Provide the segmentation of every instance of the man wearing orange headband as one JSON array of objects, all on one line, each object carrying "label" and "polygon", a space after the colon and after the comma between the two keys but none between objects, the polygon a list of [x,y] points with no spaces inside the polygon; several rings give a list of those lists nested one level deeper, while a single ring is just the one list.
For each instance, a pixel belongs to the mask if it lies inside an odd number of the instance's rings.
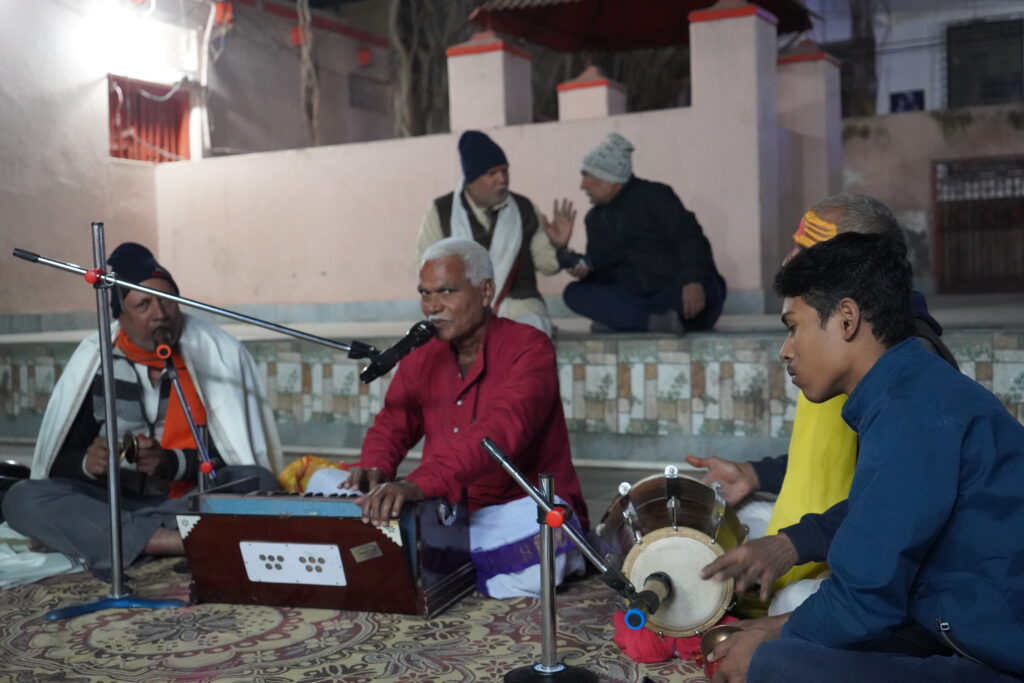
[{"label": "man wearing orange headband", "polygon": [[[820,404],[812,403],[799,393],[788,454],[755,462],[737,464],[717,458],[686,457],[690,465],[709,468],[704,481],[722,481],[728,503],[739,504],[749,493],[759,490],[778,494],[763,538],[752,540],[711,563],[704,571],[705,577],[736,577],[739,593],[759,583],[761,600],[766,602],[772,593],[786,589],[772,604],[770,615],[789,611],[815,590],[828,571],[825,559],[831,539],[846,513],[845,503],[851,484],[857,453],[857,437],[842,419],[841,410],[847,398],[844,394]],[[786,262],[802,250],[846,232],[887,235],[896,240],[904,240],[898,223],[888,207],[869,196],[839,193],[816,204],[804,214],[793,237],[795,245]],[[928,312],[923,295],[913,291],[911,301],[918,340],[956,367],[954,358],[939,338],[943,329]]]}]

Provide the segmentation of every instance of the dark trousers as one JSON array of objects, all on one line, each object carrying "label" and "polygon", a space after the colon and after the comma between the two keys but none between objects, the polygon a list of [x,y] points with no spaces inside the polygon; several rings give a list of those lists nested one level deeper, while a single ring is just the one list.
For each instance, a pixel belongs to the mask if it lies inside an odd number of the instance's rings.
[{"label": "dark trousers", "polygon": [[[82,558],[93,573],[102,578],[108,578],[111,572],[111,553],[110,516],[107,489],[79,480],[57,478],[19,481],[9,490],[3,501],[3,512],[12,528],[54,550],[76,558]],[[121,538],[123,565],[127,567],[142,554],[151,537],[162,527],[177,529],[176,515],[188,511],[189,498],[136,497],[121,495]],[[277,490],[279,486],[273,474],[261,466],[228,466],[217,471],[218,485],[256,476],[261,490]]]},{"label": "dark trousers", "polygon": [[567,306],[576,313],[602,324],[616,331],[648,331],[648,316],[669,311],[676,311],[686,331],[708,330],[713,326],[721,314],[726,296],[726,284],[720,276],[712,275],[704,284],[706,301],[704,309],[694,318],[687,320],[682,318],[682,284],[676,284],[647,295],[634,294],[619,285],[593,284],[583,281],[572,282],[566,287],[563,296]]},{"label": "dark trousers", "polygon": [[755,650],[747,674],[747,683],[976,683],[1019,683],[1020,679],[1001,673],[962,657],[937,655],[921,657],[894,652],[880,652],[861,650],[841,650],[829,648],[796,637],[785,637],[765,642]]}]

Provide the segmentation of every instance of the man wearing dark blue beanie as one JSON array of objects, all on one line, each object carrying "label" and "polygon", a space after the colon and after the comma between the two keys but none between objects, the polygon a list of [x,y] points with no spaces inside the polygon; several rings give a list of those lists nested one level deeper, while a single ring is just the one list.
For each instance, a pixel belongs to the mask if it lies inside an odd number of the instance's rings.
[{"label": "man wearing dark blue beanie", "polygon": [[467,131],[460,138],[458,147],[464,178],[464,184],[469,185],[490,170],[500,166],[508,167],[508,161],[502,149],[487,135],[478,131]]},{"label": "man wearing dark blue beanie", "polygon": [[[170,273],[164,267],[159,264],[150,250],[144,246],[133,242],[125,242],[117,247],[108,257],[107,262],[117,279],[136,284],[141,284],[144,280],[159,279],[167,281],[173,288],[173,293],[178,294],[180,290]],[[121,302],[130,290],[119,286],[112,294],[110,298],[112,316],[117,319],[121,314]]]},{"label": "man wearing dark blue beanie", "polygon": [[499,315],[531,325],[551,335],[552,326],[537,286],[536,272],[551,276],[560,270],[557,252],[565,249],[571,234],[575,213],[571,203],[565,200],[555,203],[552,221],[548,220],[530,199],[509,191],[509,163],[504,151],[486,133],[470,130],[460,136],[458,147],[463,177],[456,190],[434,200],[423,221],[417,241],[418,256],[433,243],[450,236],[472,239],[487,248],[495,269],[496,298],[492,307]]},{"label": "man wearing dark blue beanie", "polygon": [[[116,423],[115,444],[135,443],[132,455],[122,454],[118,474],[121,491],[121,561],[126,567],[143,555],[171,555],[184,553],[184,541],[178,530],[177,515],[188,511],[188,494],[199,482],[204,462],[190,420],[207,429],[207,453],[215,466],[218,485],[256,476],[260,489],[278,489],[272,469],[280,467],[281,449],[275,421],[259,370],[248,351],[233,337],[211,321],[184,313],[177,303],[150,293],[119,286],[122,295],[115,297],[112,366],[116,390],[113,399],[116,420],[109,420],[101,375],[99,334],[95,333],[83,340],[69,359],[53,389],[39,431],[32,462],[32,478],[16,483],[3,497],[3,515],[12,528],[54,550],[82,560],[97,575],[110,581],[114,568],[109,537],[110,510],[107,502],[109,454],[107,428]],[[147,247],[128,241],[115,248],[106,261],[119,280],[165,294],[179,294],[178,285]],[[157,354],[159,343],[171,348],[169,359]],[[166,367],[169,361],[175,368],[177,389]]]}]

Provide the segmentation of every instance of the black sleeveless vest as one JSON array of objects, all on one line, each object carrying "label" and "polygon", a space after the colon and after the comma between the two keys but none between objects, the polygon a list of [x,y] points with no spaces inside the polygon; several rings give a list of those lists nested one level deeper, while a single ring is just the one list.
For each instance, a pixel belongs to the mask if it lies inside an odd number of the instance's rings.
[{"label": "black sleeveless vest", "polygon": [[[507,296],[512,299],[541,298],[537,285],[535,268],[530,249],[530,243],[539,226],[538,218],[529,199],[515,193],[510,193],[511,199],[516,201],[521,216],[523,233],[521,247],[516,261],[517,268]],[[460,198],[467,213],[474,241],[489,250],[492,234],[477,219],[464,194]],[[451,237],[451,214],[454,191],[436,199],[435,203],[444,237]]]}]

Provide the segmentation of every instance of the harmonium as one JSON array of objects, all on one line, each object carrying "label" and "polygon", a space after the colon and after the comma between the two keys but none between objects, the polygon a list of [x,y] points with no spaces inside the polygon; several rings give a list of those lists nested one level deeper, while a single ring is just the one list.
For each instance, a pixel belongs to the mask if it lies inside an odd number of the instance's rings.
[{"label": "harmonium", "polygon": [[469,550],[469,517],[466,507],[438,498],[404,505],[399,517],[380,527],[361,521],[362,509],[348,497],[261,492],[243,494],[210,492],[195,496],[190,513],[178,515],[178,523],[193,576],[192,601],[325,608],[359,611],[415,614],[432,619],[473,590],[476,577]]}]

